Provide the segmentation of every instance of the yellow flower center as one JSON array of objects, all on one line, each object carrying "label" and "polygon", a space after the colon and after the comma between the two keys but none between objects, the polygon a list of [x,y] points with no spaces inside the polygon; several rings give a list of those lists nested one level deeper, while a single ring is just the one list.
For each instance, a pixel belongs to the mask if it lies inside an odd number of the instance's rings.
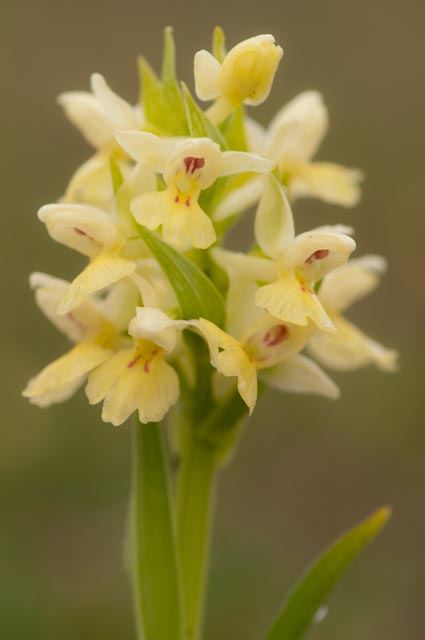
[{"label": "yellow flower center", "polygon": [[173,190],[173,201],[178,204],[189,207],[193,197],[197,198],[201,190],[200,179],[205,162],[205,158],[188,156],[183,159],[183,161],[177,170],[174,179]]},{"label": "yellow flower center", "polygon": [[134,367],[142,367],[144,372],[147,373],[151,372],[152,363],[162,357],[164,352],[159,346],[148,340],[142,339],[137,340],[134,352],[127,365],[128,370]]}]

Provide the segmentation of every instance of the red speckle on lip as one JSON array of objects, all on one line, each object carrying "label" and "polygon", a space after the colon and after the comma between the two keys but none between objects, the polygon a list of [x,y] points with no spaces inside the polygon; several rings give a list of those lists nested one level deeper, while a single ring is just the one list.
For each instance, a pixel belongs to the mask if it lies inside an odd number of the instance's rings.
[{"label": "red speckle on lip", "polygon": [[78,234],[82,236],[87,236],[88,234],[82,230],[76,227],[74,227],[74,231]]},{"label": "red speckle on lip", "polygon": [[326,258],[329,254],[329,250],[325,249],[321,249],[317,250],[308,257],[305,261],[306,264],[312,264],[314,261],[319,260]]},{"label": "red speckle on lip", "polygon": [[287,326],[283,324],[279,324],[281,325],[276,325],[269,329],[269,330],[265,335],[263,339],[264,344],[269,347],[278,345],[289,337],[289,330]]},{"label": "red speckle on lip", "polygon": [[185,202],[185,204],[188,208],[190,205],[190,198],[187,198]]},{"label": "red speckle on lip", "polygon": [[204,167],[205,165],[205,158],[187,157],[185,158],[184,159],[185,169],[186,173],[190,173],[192,174],[194,173],[196,169],[200,169]]},{"label": "red speckle on lip", "polygon": [[149,364],[150,364],[150,360],[146,360],[144,364],[144,365],[143,369],[145,373],[149,373],[150,369]]},{"label": "red speckle on lip", "polygon": [[140,358],[140,355],[136,355],[138,356],[135,356],[133,360],[132,360],[128,363],[127,368],[131,368],[137,363]]},{"label": "red speckle on lip", "polygon": [[179,203],[180,200],[178,195],[176,195],[174,199],[174,201],[175,203]]}]

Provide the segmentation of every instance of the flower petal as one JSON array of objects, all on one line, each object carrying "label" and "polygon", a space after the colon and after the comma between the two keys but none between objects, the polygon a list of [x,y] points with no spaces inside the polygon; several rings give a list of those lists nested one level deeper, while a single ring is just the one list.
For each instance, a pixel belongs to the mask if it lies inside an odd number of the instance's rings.
[{"label": "flower petal", "polygon": [[257,375],[256,368],[249,358],[240,342],[232,337],[209,321],[202,318],[198,321],[192,321],[191,324],[197,328],[206,340],[208,344],[211,358],[211,364],[223,375],[227,377],[237,377],[238,381],[237,385],[239,394],[247,405],[251,414],[255,406],[257,398]]},{"label": "flower petal", "polygon": [[216,98],[219,94],[218,82],[221,66],[217,59],[212,54],[205,50],[200,50],[195,54],[194,61],[194,70],[195,90],[197,97],[201,100],[208,101]]},{"label": "flower petal", "polygon": [[309,352],[325,366],[331,369],[340,370],[353,370],[373,363],[380,369],[387,371],[396,371],[398,354],[395,350],[388,349],[366,335],[346,319],[338,315],[333,315],[332,318],[338,332],[331,336],[321,336],[317,333],[310,341],[308,347]]},{"label": "flower petal", "polygon": [[312,289],[305,284],[300,283],[294,274],[289,273],[281,276],[278,281],[272,283],[259,288],[255,297],[255,303],[261,308],[267,309],[272,315],[284,322],[302,326],[306,326],[310,320],[316,324],[322,331],[334,332],[335,328],[331,320]]},{"label": "flower petal", "polygon": [[[113,188],[109,160],[109,155],[105,153],[98,153],[93,156],[76,170],[69,183],[62,201],[66,203],[80,203],[93,206],[104,210],[109,208],[113,198]],[[128,173],[127,168],[127,163],[120,162],[120,169],[125,176]]]},{"label": "flower petal", "polygon": [[168,353],[172,352],[176,346],[178,331],[180,331],[188,326],[187,322],[183,321],[178,321],[171,318],[158,308],[140,307],[136,307],[136,315],[131,321],[129,327],[129,334],[136,338],[147,339],[158,345]]},{"label": "flower petal", "polygon": [[109,356],[110,352],[94,343],[84,342],[79,344],[70,351],[44,368],[38,375],[29,382],[23,393],[32,403],[42,407],[65,400],[73,394],[83,381],[86,374],[99,365]]},{"label": "flower petal", "polygon": [[336,164],[328,163],[314,163],[299,165],[291,174],[289,184],[289,190],[290,198],[293,199],[300,197],[315,197],[332,204],[336,204],[347,207],[353,207],[357,205],[361,197],[361,190],[359,184],[363,178],[363,173],[359,170],[346,168]]},{"label": "flower petal", "polygon": [[108,254],[101,254],[89,263],[89,265],[74,280],[59,304],[58,313],[62,315],[68,313],[77,307],[85,298],[89,294],[102,289],[112,284],[133,273],[136,267],[135,262],[121,258],[119,256]]},{"label": "flower petal", "polygon": [[219,202],[212,212],[212,217],[216,222],[220,222],[249,208],[257,203],[261,196],[263,184],[261,177],[255,176],[240,187],[234,189]]},{"label": "flower petal", "polygon": [[293,240],[295,235],[292,211],[284,190],[276,178],[271,174],[263,177],[264,191],[257,209],[255,220],[255,237],[258,244],[263,253],[273,259],[277,259]]},{"label": "flower petal", "polygon": [[111,148],[114,144],[113,134],[116,127],[107,117],[104,113],[96,98],[88,92],[67,92],[58,95],[58,102],[63,108],[67,117],[80,131],[89,143],[95,148],[101,150],[106,150]]},{"label": "flower petal", "polygon": [[36,272],[30,275],[30,287],[35,290],[35,298],[38,306],[52,323],[73,342],[78,342],[92,338],[99,334],[102,330],[105,324],[105,317],[93,301],[87,298],[72,312],[62,316],[57,313],[58,304],[67,291],[69,286],[69,282],[41,273]]},{"label": "flower petal", "polygon": [[91,88],[103,112],[114,126],[114,129],[133,129],[138,127],[138,120],[135,109],[127,102],[115,93],[107,84],[103,76],[98,73],[94,73],[91,77]]},{"label": "flower petal", "polygon": [[166,165],[172,149],[166,142],[159,137],[149,132],[141,131],[133,131],[119,130],[115,132],[115,137],[120,146],[133,158],[138,162],[142,162],[155,172],[162,173]]},{"label": "flower petal", "polygon": [[293,268],[308,282],[315,282],[321,280],[327,273],[345,264],[356,245],[355,241],[347,235],[334,233],[323,233],[320,231],[313,230],[298,235],[285,252],[281,260],[283,270]]},{"label": "flower petal", "polygon": [[338,387],[322,370],[317,364],[307,357],[302,355],[296,355],[275,367],[261,372],[261,379],[277,389],[294,393],[318,394],[333,399],[337,399],[340,394]]},{"label": "flower petal", "polygon": [[134,364],[134,348],[121,351],[113,355],[90,375],[86,388],[86,393],[91,405],[104,400],[102,415],[103,420],[117,426],[123,423],[137,409],[140,421],[144,423],[160,421],[179,397],[179,382],[177,374],[161,357],[153,358],[148,367],[142,362]]},{"label": "flower petal", "polygon": [[342,312],[358,300],[372,292],[379,284],[380,278],[386,267],[386,261],[383,257],[376,255],[368,255],[359,258],[350,260],[346,265],[328,274],[324,280],[320,289],[320,298],[324,305],[333,311],[337,311]]},{"label": "flower petal", "polygon": [[274,168],[276,163],[274,161],[254,153],[251,153],[239,151],[226,151],[222,153],[222,161],[220,173],[221,176],[226,176],[248,172],[263,173],[268,173]]},{"label": "flower petal", "polygon": [[316,153],[328,129],[328,115],[321,94],[315,91],[307,91],[298,95],[278,112],[270,124],[268,135],[269,139],[267,155],[279,161],[279,165],[282,169],[286,160],[304,163],[310,160]]},{"label": "flower petal", "polygon": [[77,204],[50,204],[42,207],[38,212],[39,219],[45,223],[50,236],[58,242],[76,250],[90,257],[98,254],[104,246],[111,246],[118,243],[121,238],[120,233],[108,214],[93,207]]}]

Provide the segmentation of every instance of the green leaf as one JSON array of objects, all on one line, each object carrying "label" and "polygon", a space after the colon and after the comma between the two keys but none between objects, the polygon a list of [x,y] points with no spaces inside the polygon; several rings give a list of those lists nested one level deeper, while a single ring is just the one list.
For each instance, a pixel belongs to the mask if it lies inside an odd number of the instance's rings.
[{"label": "green leaf", "polygon": [[142,239],[156,258],[175,293],[184,319],[197,319],[201,317],[208,319],[220,327],[224,326],[225,310],[223,298],[211,281],[197,266],[186,257],[160,239],[157,235],[140,225],[136,226]]},{"label": "green leaf", "polygon": [[229,148],[223,135],[219,130],[209,119],[196,103],[186,85],[182,82],[183,95],[190,135],[193,137],[208,137],[220,146],[222,151],[227,150]]},{"label": "green leaf", "polygon": [[299,640],[312,622],[319,608],[331,590],[348,568],[353,561],[366,546],[370,542],[376,537],[391,516],[390,508],[384,507],[374,513],[367,519],[344,535],[338,540],[316,560],[304,576],[296,585],[284,604],[281,612],[269,631],[264,637],[264,640]]},{"label": "green leaf", "polygon": [[142,424],[136,423],[135,431],[133,477],[133,524],[136,567],[135,572],[135,583],[136,587],[135,600],[139,628],[142,640],[183,640],[183,608],[182,587],[178,569],[176,532],[171,507],[171,497],[160,427],[157,423]]},{"label": "green leaf", "polygon": [[213,33],[213,41],[212,52],[214,57],[221,63],[222,63],[226,54],[225,39],[225,35],[221,27],[216,26]]}]

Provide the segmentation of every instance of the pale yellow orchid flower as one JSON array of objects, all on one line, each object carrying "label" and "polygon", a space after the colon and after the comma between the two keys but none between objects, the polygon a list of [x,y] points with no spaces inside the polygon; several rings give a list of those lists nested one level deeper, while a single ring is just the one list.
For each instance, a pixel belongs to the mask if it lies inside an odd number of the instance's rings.
[{"label": "pale yellow orchid flower", "polygon": [[162,227],[164,239],[182,249],[193,247],[206,249],[216,241],[216,234],[211,220],[197,202],[201,191],[212,185],[218,177],[247,172],[266,173],[273,168],[274,162],[257,155],[234,151],[221,152],[219,146],[207,138],[194,138],[177,141],[174,146],[169,142],[151,133],[145,132],[118,131],[115,136],[123,149],[145,168],[146,172],[158,173],[163,176],[166,188],[162,191],[143,193],[131,201],[131,210],[138,223],[152,230]]},{"label": "pale yellow orchid flower", "polygon": [[241,42],[229,51],[221,64],[212,54],[205,50],[198,51],[195,55],[194,64],[195,87],[197,96],[202,100],[215,100],[214,105],[207,111],[207,115],[214,124],[219,124],[235,109],[243,103],[250,105],[258,105],[265,101],[270,92],[273,80],[279,63],[283,55],[283,49],[275,44],[275,38],[269,34],[252,37]]},{"label": "pale yellow orchid flower", "polygon": [[64,315],[58,315],[56,311],[59,302],[69,287],[69,282],[41,273],[32,273],[30,280],[31,287],[35,290],[36,302],[43,312],[55,326],[76,344],[70,351],[44,368],[37,376],[31,379],[23,393],[33,403],[42,407],[68,399],[82,384],[88,373],[107,359],[111,352],[108,347],[108,343],[114,332],[106,317],[102,313],[94,300],[87,298],[72,311]]},{"label": "pale yellow orchid flower", "polygon": [[132,274],[136,268],[136,264],[134,260],[121,257],[120,252],[125,242],[125,236],[109,214],[99,209],[85,205],[73,204],[50,204],[42,207],[38,213],[39,219],[44,222],[51,237],[57,241],[89,257],[90,261],[88,265],[71,284],[60,303],[58,313],[66,314],[80,304],[86,295],[100,290]]},{"label": "pale yellow orchid flower", "polygon": [[124,176],[128,176],[132,165],[125,158],[115,141],[114,135],[115,129],[127,129],[132,130],[142,128],[143,119],[140,108],[132,106],[115,93],[100,74],[96,73],[91,76],[91,86],[92,92],[66,92],[59,95],[58,100],[68,118],[80,131],[90,145],[96,149],[96,153],[77,170],[71,179],[63,199],[64,202],[88,204],[102,208],[108,207],[113,198],[113,191],[110,175],[109,158],[112,153],[119,164],[121,172]]},{"label": "pale yellow orchid flower", "polygon": [[260,287],[255,294],[255,304],[261,308],[267,309],[270,313],[284,322],[305,326],[311,321],[324,331],[336,332],[335,326],[315,293],[314,284],[323,279],[327,273],[345,264],[356,245],[353,239],[344,233],[339,232],[341,228],[323,227],[295,236],[292,212],[283,188],[275,177],[271,175],[264,178],[264,191],[257,210],[255,222],[255,235],[258,245],[264,254],[273,261],[275,269],[275,277],[267,279],[271,282]]},{"label": "pale yellow orchid flower", "polygon": [[190,322],[205,338],[209,346],[212,364],[218,372],[227,377],[238,377],[238,391],[252,414],[257,398],[257,382],[258,376],[273,387],[282,390],[304,393],[315,393],[334,398],[338,396],[338,388],[314,362],[300,353],[316,330],[315,324],[310,323],[306,326],[299,326],[281,321],[260,309],[254,303],[255,290],[259,288],[251,274],[260,280],[270,274],[270,262],[264,259],[235,253],[221,249],[213,249],[213,258],[227,272],[229,279],[229,287],[227,297],[227,332],[205,319]]},{"label": "pale yellow orchid flower", "polygon": [[133,345],[115,353],[89,375],[86,392],[90,405],[103,401],[102,419],[116,426],[122,424],[134,411],[138,412],[139,420],[144,423],[160,421],[177,401],[179,396],[179,379],[173,367],[167,363],[166,358],[176,348],[179,332],[187,326],[187,322],[172,320],[158,308],[136,307],[136,315],[130,322],[129,333],[133,338]]},{"label": "pale yellow orchid flower", "polygon": [[[321,94],[315,91],[307,91],[297,96],[277,113],[266,130],[253,119],[246,118],[246,129],[249,149],[276,161],[280,179],[287,188],[289,200],[292,202],[301,197],[314,197],[326,202],[347,207],[357,206],[361,196],[360,183],[364,174],[357,169],[347,168],[337,164],[328,162],[312,162],[314,157],[328,129],[329,116]],[[232,192],[219,204],[213,213],[214,220],[222,220],[255,204],[259,200],[262,190],[262,181],[255,177],[248,182]]]},{"label": "pale yellow orchid flower", "polygon": [[347,265],[329,274],[324,280],[319,292],[319,299],[325,308],[337,330],[335,335],[324,335],[317,334],[311,338],[308,348],[311,354],[325,366],[337,370],[350,370],[372,364],[385,371],[395,371],[397,367],[397,361],[398,355],[396,351],[385,347],[365,334],[343,316],[343,312],[359,299],[373,291],[378,285],[380,278],[386,267],[386,261],[382,256],[368,255],[356,259],[350,260]]}]

